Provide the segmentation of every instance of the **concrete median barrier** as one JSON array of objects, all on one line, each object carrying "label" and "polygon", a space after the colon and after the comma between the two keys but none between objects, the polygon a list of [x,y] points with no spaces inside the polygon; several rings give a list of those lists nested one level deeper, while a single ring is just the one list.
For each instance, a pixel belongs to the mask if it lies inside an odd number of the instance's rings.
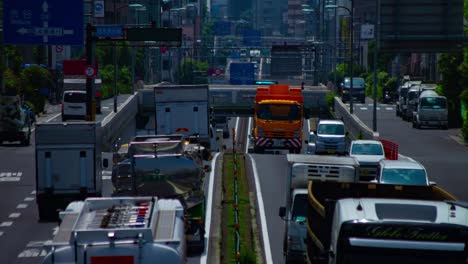
[{"label": "concrete median barrier", "polygon": [[337,119],[342,119],[347,129],[350,133],[352,138],[357,139],[372,139],[379,140],[379,133],[373,131],[368,127],[355,115],[350,113],[346,105],[342,103],[341,99],[339,97],[335,97],[334,102],[335,114]]}]

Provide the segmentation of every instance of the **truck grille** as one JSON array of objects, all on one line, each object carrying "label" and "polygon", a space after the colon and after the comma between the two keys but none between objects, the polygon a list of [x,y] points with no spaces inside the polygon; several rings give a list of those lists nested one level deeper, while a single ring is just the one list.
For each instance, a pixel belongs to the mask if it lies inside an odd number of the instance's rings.
[{"label": "truck grille", "polygon": [[280,132],[268,131],[264,131],[264,137],[269,138],[290,138],[294,137],[294,133],[292,132]]},{"label": "truck grille", "polygon": [[326,179],[329,178],[334,179],[338,179],[339,177],[340,172],[340,168],[335,166],[325,165],[310,165],[308,166],[307,175],[309,177],[317,177]]},{"label": "truck grille", "polygon": [[358,168],[359,181],[370,181],[375,179],[377,175],[377,167],[372,165],[360,165],[359,170]]}]

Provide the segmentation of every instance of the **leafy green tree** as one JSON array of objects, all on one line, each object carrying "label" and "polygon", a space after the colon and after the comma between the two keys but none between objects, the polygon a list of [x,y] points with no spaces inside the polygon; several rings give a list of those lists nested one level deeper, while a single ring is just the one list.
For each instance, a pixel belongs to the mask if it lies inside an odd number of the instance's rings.
[{"label": "leafy green tree", "polygon": [[209,67],[207,62],[202,62],[188,58],[187,58],[182,61],[182,62],[179,70],[180,74],[179,78],[180,84],[202,84],[207,82],[206,80],[207,74],[206,74],[208,67]]},{"label": "leafy green tree", "polygon": [[21,82],[19,94],[23,95],[26,101],[29,101],[34,107],[34,112],[41,112],[44,110],[45,100],[46,99],[44,95],[40,95],[40,88],[52,88],[54,84],[53,85],[52,77],[49,71],[39,66],[30,66],[22,71],[20,76]]}]

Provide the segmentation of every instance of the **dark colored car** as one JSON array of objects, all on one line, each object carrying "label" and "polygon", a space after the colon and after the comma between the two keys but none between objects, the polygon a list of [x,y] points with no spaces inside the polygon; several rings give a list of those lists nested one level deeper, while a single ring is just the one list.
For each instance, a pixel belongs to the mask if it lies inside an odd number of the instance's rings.
[{"label": "dark colored car", "polygon": [[362,103],[365,103],[365,96],[366,98],[365,91],[366,85],[364,79],[359,77],[353,77],[353,84],[352,97],[354,98],[350,98],[350,94],[351,78],[349,77],[345,77],[344,81],[341,85],[341,90],[342,102],[346,102],[351,100],[355,98]]}]

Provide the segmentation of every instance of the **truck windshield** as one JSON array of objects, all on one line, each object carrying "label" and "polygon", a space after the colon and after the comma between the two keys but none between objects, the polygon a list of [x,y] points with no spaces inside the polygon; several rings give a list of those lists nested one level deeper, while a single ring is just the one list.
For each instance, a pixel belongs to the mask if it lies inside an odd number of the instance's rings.
[{"label": "truck windshield", "polygon": [[383,155],[383,150],[381,145],[377,144],[353,144],[352,146],[351,153],[355,155]]},{"label": "truck windshield", "polygon": [[[363,87],[365,84],[365,82],[363,78],[353,78],[353,88],[356,87]],[[344,84],[349,87],[350,85],[350,78],[345,78]]]},{"label": "truck windshield", "polygon": [[302,113],[300,105],[290,104],[259,104],[258,107],[258,112],[257,116],[259,119],[272,120],[282,121],[293,120],[299,120],[302,118],[301,113]]},{"label": "truck windshield", "polygon": [[382,264],[436,264],[445,263],[450,264],[461,263],[465,263],[466,260],[458,253],[452,252],[429,251],[396,249],[387,249],[361,247],[349,249],[347,253],[346,251],[343,255],[342,261],[336,263],[345,264],[352,263],[369,264],[373,264],[377,263]]},{"label": "truck windshield", "polygon": [[297,194],[294,198],[294,203],[292,209],[292,221],[302,222],[305,221],[306,212],[307,210],[307,206],[305,206],[308,202],[307,198],[307,194]]},{"label": "truck windshield", "polygon": [[446,99],[442,97],[425,97],[421,99],[421,103],[420,105],[421,109],[446,109]]},{"label": "truck windshield", "polygon": [[365,264],[377,263],[382,264],[407,264],[466,263],[466,257],[464,232],[466,228],[457,225],[412,223],[391,221],[391,223],[352,223],[351,221],[343,223],[340,233],[338,244],[337,259],[337,263],[342,264],[354,263]]},{"label": "truck windshield", "polygon": [[425,171],[421,169],[383,169],[381,179],[381,183],[391,184],[414,185],[427,185],[427,177]]},{"label": "truck windshield", "polygon": [[338,124],[320,124],[317,131],[318,134],[333,135],[343,135],[345,134],[344,129],[344,125]]}]

